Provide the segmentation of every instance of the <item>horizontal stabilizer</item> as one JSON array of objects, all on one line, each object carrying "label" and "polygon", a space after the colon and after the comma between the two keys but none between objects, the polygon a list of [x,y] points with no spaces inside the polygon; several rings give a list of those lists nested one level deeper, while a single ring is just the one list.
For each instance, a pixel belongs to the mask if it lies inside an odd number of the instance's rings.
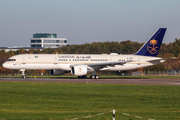
[{"label": "horizontal stabilizer", "polygon": [[164,60],[176,59],[176,57],[172,57],[170,58],[163,58],[152,60],[146,61],[148,62],[152,62]]}]

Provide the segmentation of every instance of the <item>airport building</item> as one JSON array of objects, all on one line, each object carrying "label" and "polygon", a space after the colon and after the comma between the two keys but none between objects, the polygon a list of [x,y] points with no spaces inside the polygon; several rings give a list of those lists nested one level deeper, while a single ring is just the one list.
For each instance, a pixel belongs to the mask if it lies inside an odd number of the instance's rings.
[{"label": "airport building", "polygon": [[33,38],[30,38],[30,47],[17,46],[13,47],[0,47],[0,50],[5,50],[6,52],[11,51],[16,51],[20,49],[23,49],[27,51],[30,49],[38,49],[42,50],[42,49],[50,47],[51,48],[56,48],[67,45],[67,38],[57,38],[57,34],[51,33],[35,33],[37,34],[33,34]]},{"label": "airport building", "polygon": [[57,38],[57,34],[51,33],[35,33],[37,34],[33,34],[33,38],[29,39],[31,40],[30,46],[31,44],[31,48],[46,48],[50,47],[51,48],[56,48],[67,45],[67,38]]}]

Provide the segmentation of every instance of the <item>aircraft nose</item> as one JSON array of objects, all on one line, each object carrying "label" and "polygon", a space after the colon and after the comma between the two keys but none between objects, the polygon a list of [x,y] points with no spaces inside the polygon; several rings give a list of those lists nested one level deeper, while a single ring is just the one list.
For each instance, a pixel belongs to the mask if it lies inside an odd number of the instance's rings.
[{"label": "aircraft nose", "polygon": [[8,64],[7,66],[7,63],[3,63],[2,67],[3,66],[5,68],[7,68]]}]

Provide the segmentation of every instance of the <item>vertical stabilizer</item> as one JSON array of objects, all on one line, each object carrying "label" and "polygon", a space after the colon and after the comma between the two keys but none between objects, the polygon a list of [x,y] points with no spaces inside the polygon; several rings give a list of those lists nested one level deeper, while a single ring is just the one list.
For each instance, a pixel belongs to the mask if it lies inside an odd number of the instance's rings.
[{"label": "vertical stabilizer", "polygon": [[161,44],[166,31],[166,28],[160,28],[149,38],[151,39],[148,39],[146,43],[141,47],[137,53],[134,54],[136,55],[148,56],[157,57],[158,53],[160,49]]}]

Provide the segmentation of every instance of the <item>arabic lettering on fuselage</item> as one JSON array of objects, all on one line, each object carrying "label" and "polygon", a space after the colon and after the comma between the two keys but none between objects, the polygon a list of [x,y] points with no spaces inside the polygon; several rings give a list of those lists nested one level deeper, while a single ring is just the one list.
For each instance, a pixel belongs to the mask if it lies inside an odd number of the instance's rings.
[{"label": "arabic lettering on fuselage", "polygon": [[90,56],[82,56],[76,55],[78,56],[74,55],[58,55],[59,58],[63,58],[74,59],[90,59],[92,57]]}]

